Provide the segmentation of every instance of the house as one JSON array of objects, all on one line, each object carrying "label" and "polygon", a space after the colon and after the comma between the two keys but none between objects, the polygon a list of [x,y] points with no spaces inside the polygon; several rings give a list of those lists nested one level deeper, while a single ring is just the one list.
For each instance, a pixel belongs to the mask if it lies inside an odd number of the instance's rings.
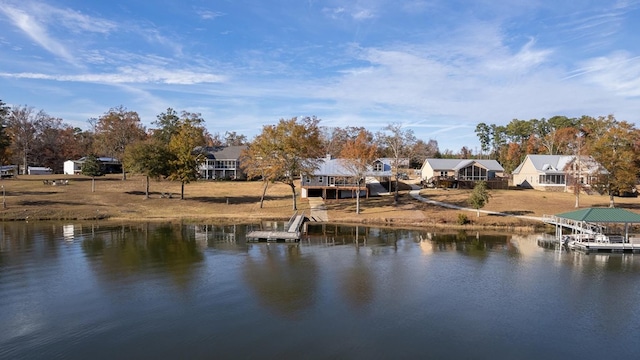
[{"label": "house", "polygon": [[206,158],[199,168],[201,179],[226,179],[231,180],[247,178],[240,168],[240,156],[247,147],[248,146],[242,145],[240,146],[198,147],[195,151],[202,153]]},{"label": "house", "polygon": [[504,173],[504,169],[496,160],[476,159],[439,159],[431,158],[424,161],[421,170],[421,178],[424,186],[447,187],[473,188],[477,181],[486,181],[489,188],[505,188],[509,185]]},{"label": "house", "polygon": [[0,166],[0,178],[9,178],[14,177],[17,175],[18,167],[17,165],[2,165],[4,166]]},{"label": "house", "polygon": [[[398,167],[401,168],[409,168],[410,164],[410,159],[408,158],[398,158]],[[385,163],[390,164],[393,166],[397,159],[393,158],[379,158],[379,160]]]},{"label": "house", "polygon": [[[122,165],[118,159],[107,157],[98,157],[97,159],[103,167],[103,171],[108,174],[113,173],[122,173]],[[80,174],[82,170],[82,166],[86,160],[86,157],[83,157],[78,160],[68,160],[64,162],[63,167],[63,173],[69,175],[75,175]]]},{"label": "house", "polygon": [[513,172],[513,184],[520,187],[551,191],[566,191],[568,186],[573,186],[576,178],[585,187],[589,187],[596,182],[599,176],[606,173],[602,166],[590,156],[558,155],[527,155],[524,160]]},{"label": "house", "polygon": [[[357,181],[352,174],[343,164],[343,159],[334,159],[329,155],[320,162],[319,169],[312,174],[301,176],[301,198],[316,197],[321,197],[324,199],[330,199],[351,198],[356,196],[357,188]],[[391,164],[380,159],[376,159],[370,166],[370,170],[366,174],[367,180],[364,180],[370,184],[364,186],[360,185],[361,196],[369,197],[369,189],[377,180],[388,181],[392,175]]]}]

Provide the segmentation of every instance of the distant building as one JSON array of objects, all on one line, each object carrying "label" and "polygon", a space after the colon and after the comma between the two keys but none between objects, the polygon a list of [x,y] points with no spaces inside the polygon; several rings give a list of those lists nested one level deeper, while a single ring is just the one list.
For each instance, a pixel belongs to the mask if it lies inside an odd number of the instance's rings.
[{"label": "distant building", "polygon": [[4,166],[0,166],[0,178],[6,178],[15,177],[17,174],[18,170],[18,166],[16,165],[2,165]]},{"label": "distant building", "polygon": [[421,169],[421,175],[422,183],[426,186],[473,188],[476,182],[485,180],[490,188],[507,188],[508,182],[504,176],[504,169],[496,160],[476,159],[426,159]]},{"label": "distant building", "polygon": [[53,170],[51,168],[47,167],[36,167],[28,166],[27,171],[28,175],[48,175],[53,174]]},{"label": "distant building", "polygon": [[527,155],[522,163],[512,172],[514,185],[525,188],[550,191],[566,191],[568,186],[572,186],[577,178],[581,186],[588,188],[597,181],[599,176],[606,173],[602,166],[590,156],[556,155]]},{"label": "distant building", "polygon": [[207,157],[204,162],[200,165],[199,170],[201,178],[210,180],[223,179],[228,180],[245,179],[246,176],[240,167],[240,157],[242,153],[248,147],[244,145],[239,146],[213,147],[199,147],[194,150],[203,154]]},{"label": "distant building", "polygon": [[[334,159],[329,155],[320,162],[318,170],[310,175],[303,175],[301,178],[301,198],[314,197],[321,197],[325,199],[353,198],[357,194],[358,182],[351,172],[344,166],[341,159]],[[379,159],[377,159],[369,165],[369,171],[364,175],[369,179],[366,179],[365,184],[360,185],[361,196],[369,197],[369,187],[366,183],[375,178],[384,181],[388,181],[392,175],[391,165]]]},{"label": "distant building", "polygon": [[[107,157],[98,157],[97,160],[102,164],[104,173],[110,174],[111,173],[122,173],[122,165],[118,159]],[[83,163],[86,161],[86,157],[83,157],[78,160],[68,160],[64,162],[63,169],[64,174],[72,175],[76,175],[81,173]]]}]

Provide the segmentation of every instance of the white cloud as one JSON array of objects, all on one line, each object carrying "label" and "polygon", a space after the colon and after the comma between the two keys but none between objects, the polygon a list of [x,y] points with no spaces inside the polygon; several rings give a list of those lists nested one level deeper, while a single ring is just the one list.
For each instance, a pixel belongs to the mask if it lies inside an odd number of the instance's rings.
[{"label": "white cloud", "polygon": [[6,4],[0,7],[0,12],[2,12],[13,22],[15,26],[22,30],[30,38],[46,50],[55,55],[62,58],[68,62],[75,64],[75,60],[64,45],[49,35],[46,25],[41,22],[37,19],[26,12]]},{"label": "white cloud", "polygon": [[225,15],[224,13],[215,11],[200,9],[201,10],[196,10],[196,12],[200,17],[201,19],[206,20],[211,20]]},{"label": "white cloud", "polygon": [[364,9],[360,9],[362,10],[358,10],[353,13],[352,12],[352,17],[356,20],[363,20],[370,19],[375,17],[374,13],[370,10]]},{"label": "white cloud", "polygon": [[140,66],[125,66],[118,68],[118,73],[89,74],[67,75],[53,75],[38,73],[17,73],[13,74],[5,73],[0,73],[2,77],[29,79],[37,79],[70,82],[101,83],[108,84],[134,84],[155,83],[175,85],[188,85],[208,83],[219,83],[225,81],[227,77],[206,72],[201,72],[177,69],[168,69],[152,66],[138,65]]},{"label": "white cloud", "polygon": [[587,60],[581,63],[582,69],[574,76],[583,75],[586,81],[597,85],[607,90],[626,97],[636,97],[640,96],[640,56],[632,57],[628,52],[620,51],[606,56],[598,57]]}]

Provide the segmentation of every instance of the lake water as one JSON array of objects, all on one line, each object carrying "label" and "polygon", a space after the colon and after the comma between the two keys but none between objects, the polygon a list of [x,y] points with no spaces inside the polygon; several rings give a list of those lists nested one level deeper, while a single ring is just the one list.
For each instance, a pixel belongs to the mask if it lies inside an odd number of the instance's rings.
[{"label": "lake water", "polygon": [[254,226],[207,226],[159,224],[106,225],[2,223],[0,229],[0,358],[5,359],[178,359],[297,359],[416,359],[633,359],[640,353],[640,254],[588,254],[541,247],[534,236],[451,233],[327,225],[309,226],[310,236],[299,243],[246,243],[243,236]]}]

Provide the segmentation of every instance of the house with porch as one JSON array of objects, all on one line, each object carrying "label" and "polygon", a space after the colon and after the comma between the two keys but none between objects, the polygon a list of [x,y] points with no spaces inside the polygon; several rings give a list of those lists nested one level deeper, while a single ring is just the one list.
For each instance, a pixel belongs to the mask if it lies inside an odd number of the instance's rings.
[{"label": "house with porch", "polygon": [[10,178],[15,177],[18,173],[18,166],[16,165],[4,165],[0,166],[0,178]]},{"label": "house with porch", "polygon": [[242,171],[240,167],[240,159],[242,152],[248,147],[244,145],[239,146],[228,146],[206,147],[199,147],[195,150],[201,152],[205,157],[205,161],[199,166],[200,178],[208,180],[228,180],[245,179],[246,175]]},{"label": "house with porch", "polygon": [[428,158],[424,162],[421,168],[421,177],[423,186],[428,187],[446,187],[473,188],[478,181],[486,181],[489,188],[508,188],[508,181],[504,174],[504,169],[496,160],[478,159],[446,159]]},{"label": "house with porch", "polygon": [[326,158],[321,161],[319,169],[312,174],[301,176],[301,198],[316,197],[321,197],[324,199],[332,199],[351,198],[356,197],[358,186],[358,180],[361,180],[360,189],[360,196],[368,198],[370,194],[370,190],[372,186],[380,186],[380,182],[390,182],[392,174],[391,164],[381,159],[377,159],[371,163],[365,179],[356,179],[350,171],[345,167],[342,159],[335,159],[328,155]]},{"label": "house with porch", "polygon": [[512,172],[513,178],[513,184],[520,187],[548,191],[566,191],[575,184],[578,183],[584,188],[588,189],[597,182],[600,176],[607,173],[601,165],[590,156],[558,155],[527,155],[521,164]]}]

